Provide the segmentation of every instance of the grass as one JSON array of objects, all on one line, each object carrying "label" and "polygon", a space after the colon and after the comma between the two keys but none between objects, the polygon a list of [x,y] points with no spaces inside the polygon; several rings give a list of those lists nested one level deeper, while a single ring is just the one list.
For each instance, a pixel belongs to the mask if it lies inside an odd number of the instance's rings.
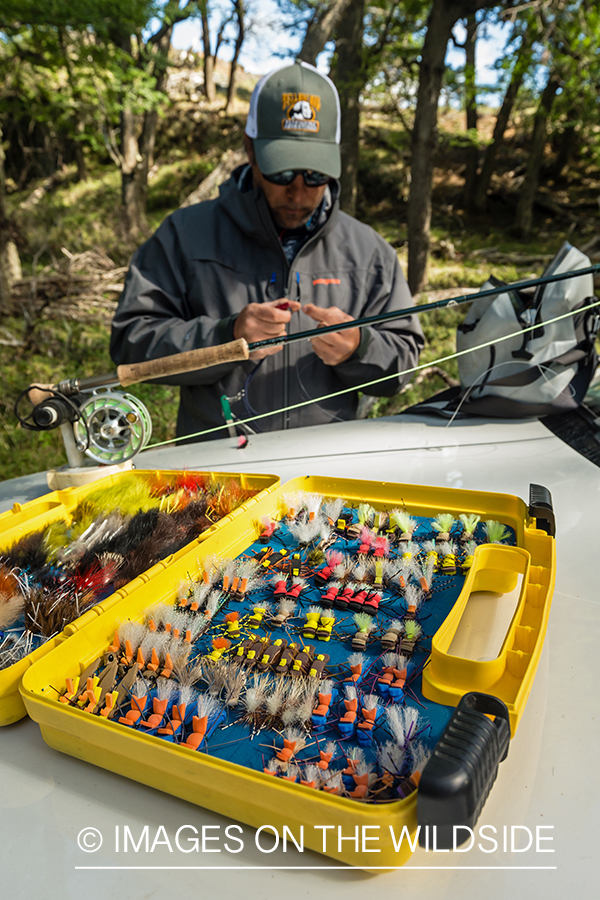
[{"label": "grass", "polygon": [[120,201],[120,185],[119,174],[114,166],[94,166],[87,181],[73,183],[73,173],[69,173],[57,189],[50,191],[34,206],[24,211],[19,211],[19,204],[31,194],[31,185],[25,191],[9,196],[10,204],[16,212],[21,234],[26,235],[27,246],[22,254],[24,271],[31,273],[34,262],[38,265],[47,264],[60,257],[61,247],[65,246],[72,253],[82,252],[92,247],[102,247],[117,264],[124,264],[122,248],[122,242],[119,238],[120,227],[116,227],[114,211],[118,208]]}]

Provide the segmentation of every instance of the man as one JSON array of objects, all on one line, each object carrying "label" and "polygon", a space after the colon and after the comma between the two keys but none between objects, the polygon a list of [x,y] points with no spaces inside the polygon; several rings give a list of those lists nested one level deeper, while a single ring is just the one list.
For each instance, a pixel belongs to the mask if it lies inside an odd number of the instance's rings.
[{"label": "man", "polygon": [[[410,294],[393,249],[371,229],[339,211],[340,139],[340,103],[334,84],[310,65],[299,63],[278,68],[261,79],[252,94],[244,141],[250,164],[238,168],[220,190],[220,198],[176,211],[134,255],[113,324],[110,353],[117,364],[143,361],[243,337],[250,343],[314,328],[315,338],[253,352],[249,361],[222,365],[167,379],[181,386],[177,435],[183,438],[224,424],[224,396],[238,419],[274,412],[256,423],[256,430],[272,430],[355,418],[358,391],[363,384],[415,365],[424,340],[416,317],[319,336],[318,327],[410,306]],[[364,391],[376,395],[394,395],[404,379],[392,378]],[[328,396],[347,388],[357,389],[337,397]],[[195,439],[222,437],[219,431]]]}]

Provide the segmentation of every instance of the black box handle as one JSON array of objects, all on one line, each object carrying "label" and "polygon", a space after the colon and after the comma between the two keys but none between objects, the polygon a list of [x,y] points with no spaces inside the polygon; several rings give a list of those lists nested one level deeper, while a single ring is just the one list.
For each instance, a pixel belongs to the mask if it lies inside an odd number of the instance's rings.
[{"label": "black box handle", "polygon": [[545,531],[549,536],[554,537],[556,533],[556,527],[551,492],[542,485],[530,484],[529,489],[529,515],[536,520],[538,528]]},{"label": "black box handle", "polygon": [[440,849],[451,849],[468,839],[464,830],[455,831],[456,826],[474,827],[496,778],[499,765],[507,756],[510,739],[510,723],[508,710],[503,701],[491,695],[471,691],[462,697],[422,773],[418,788],[417,803],[420,846],[428,846],[435,825],[435,845]]}]

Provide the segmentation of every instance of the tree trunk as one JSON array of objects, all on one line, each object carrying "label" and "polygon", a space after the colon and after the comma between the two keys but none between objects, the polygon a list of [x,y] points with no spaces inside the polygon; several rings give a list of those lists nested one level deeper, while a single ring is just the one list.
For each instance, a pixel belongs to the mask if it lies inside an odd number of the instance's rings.
[{"label": "tree trunk", "polygon": [[[144,116],[139,139],[140,117],[135,115],[125,99],[121,114],[121,161],[122,183],[122,211],[125,230],[129,237],[136,240],[148,233],[146,211],[148,176],[153,160],[158,120],[158,111],[155,107],[147,111]],[[173,26],[163,29],[153,45],[153,74],[156,91],[164,91]]]},{"label": "tree trunk", "polygon": [[5,178],[3,141],[2,128],[0,123],[0,312],[9,308],[10,295],[14,282],[21,279],[22,275],[18,251],[11,235],[11,223],[6,213],[5,200]]},{"label": "tree trunk", "polygon": [[459,11],[455,4],[450,4],[443,0],[434,0],[428,19],[426,35],[421,56],[417,103],[411,143],[411,184],[408,208],[408,283],[413,294],[421,291],[425,283],[430,240],[431,202],[434,156],[437,145],[437,117],[439,96],[445,67],[444,63],[447,45],[454,25],[459,17]]},{"label": "tree trunk", "polygon": [[[466,27],[465,52],[465,106],[467,131],[471,134],[477,131],[478,121],[476,75],[476,43],[478,24],[474,14],[467,18]],[[466,209],[470,206],[475,184],[479,155],[479,148],[473,136],[465,153],[465,180],[463,194],[463,202]]]},{"label": "tree trunk", "polygon": [[[76,140],[74,150],[75,159],[77,170],[77,174],[76,178],[77,182],[83,181],[87,179],[87,169],[84,156],[82,143]],[[82,133],[83,129],[83,123],[78,122],[76,128],[78,134]]]},{"label": "tree trunk", "polygon": [[326,43],[330,40],[343,16],[353,0],[332,0],[323,13],[315,12],[308,24],[303,43],[298,58],[315,66],[317,57],[323,50]]},{"label": "tree trunk", "polygon": [[526,239],[530,236],[533,219],[533,208],[535,196],[538,187],[540,170],[542,165],[547,133],[547,122],[555,96],[561,82],[559,75],[555,71],[551,71],[548,80],[541,97],[538,109],[535,116],[533,132],[524,180],[520,190],[515,219],[515,229],[520,236]]},{"label": "tree trunk", "polygon": [[564,127],[559,144],[556,158],[552,168],[554,178],[561,179],[565,176],[576,145],[577,135],[576,127],[577,123],[577,113],[575,109],[571,109],[568,114],[567,118],[568,120]]},{"label": "tree trunk", "polygon": [[239,56],[245,37],[245,9],[243,0],[233,0],[238,26],[238,32],[234,48],[234,53],[232,58],[225,111],[229,112],[235,99],[236,91],[236,80]]},{"label": "tree trunk", "polygon": [[[138,142],[139,117],[134,114],[124,89],[121,96],[120,131],[120,146],[114,157],[120,166],[121,174],[121,217],[124,230],[128,237],[135,241],[147,228],[143,199],[140,195],[138,166],[141,161]],[[129,65],[133,65],[131,35],[119,24],[113,29],[112,40],[124,55],[123,68],[125,72]]]},{"label": "tree trunk", "polygon": [[[80,115],[78,106],[82,101],[81,93],[78,89],[73,71],[71,59],[69,55],[69,48],[65,40],[63,31],[59,27],[58,31],[60,47],[63,55],[69,83],[75,104],[74,117],[73,115],[74,130],[77,137],[82,136],[85,131],[85,125]],[[87,172],[83,150],[83,146],[81,141],[75,139],[74,153],[77,170],[77,182],[82,181],[87,179]]]},{"label": "tree trunk", "polygon": [[486,149],[481,172],[475,186],[473,197],[473,209],[482,212],[486,207],[487,193],[495,167],[496,161],[520,86],[530,61],[531,37],[528,31],[524,36],[522,41],[509,85],[507,89],[495,123],[492,140]]},{"label": "tree trunk", "polygon": [[211,53],[210,40],[210,32],[207,3],[204,3],[201,12],[202,34],[204,58],[203,63],[204,85],[204,92],[207,99],[210,103],[214,102],[216,98],[216,91],[214,81],[214,60]]},{"label": "tree trunk", "polygon": [[[148,233],[146,214],[147,186],[149,170],[152,165],[158,118],[158,110],[155,106],[147,111],[143,118],[135,114],[124,87],[121,99],[121,145],[119,150],[115,147],[110,155],[120,165],[122,184],[121,192],[123,225],[129,238],[136,240]],[[134,57],[131,34],[122,23],[117,23],[110,31],[112,42],[124,53],[123,68],[125,75],[127,70],[144,67],[150,69],[156,91],[164,93],[168,62],[168,57],[174,24],[187,18],[191,11],[178,10],[177,4],[166,3],[164,10],[165,18],[158,30],[144,43],[140,34],[136,36],[137,57]]]},{"label": "tree trunk", "polygon": [[365,0],[351,0],[343,20],[339,23],[336,34],[336,60],[332,76],[340,95],[341,117],[341,155],[342,167],[340,205],[345,212],[354,215],[356,211],[359,147],[359,132],[360,120],[359,97],[365,81],[365,72],[363,62],[363,23],[365,7]]},{"label": "tree trunk", "polygon": [[413,293],[419,292],[425,283],[430,240],[431,202],[434,159],[437,142],[437,117],[439,97],[445,68],[445,56],[452,29],[458,19],[471,15],[480,9],[493,6],[495,0],[433,0],[427,23],[427,31],[421,55],[419,85],[411,145],[411,185],[408,208],[408,228],[409,236],[408,259],[408,282]]},{"label": "tree trunk", "polygon": [[525,72],[515,69],[496,120],[493,133],[492,141],[486,149],[482,169],[476,184],[473,199],[473,208],[478,211],[483,211],[486,205],[487,193],[495,167],[497,156],[503,141],[505,131]]},{"label": "tree trunk", "polygon": [[133,239],[137,239],[147,228],[143,198],[140,193],[140,182],[138,168],[142,161],[136,133],[137,129],[137,118],[126,103],[121,111],[121,152],[122,160],[121,164],[122,180],[122,207],[123,223],[127,234]]},{"label": "tree trunk", "polygon": [[147,111],[144,117],[144,123],[141,137],[139,143],[139,155],[141,159],[137,169],[138,195],[141,208],[145,219],[147,203],[148,181],[149,174],[154,162],[154,152],[158,122],[158,110],[152,109]]},{"label": "tree trunk", "polygon": [[[149,174],[154,162],[154,152],[158,122],[158,110],[154,108],[146,112],[138,149],[138,158],[141,158],[136,173],[138,185],[138,196],[143,215],[143,228],[147,230],[146,214],[148,179]],[[156,81],[156,90],[163,91],[165,87],[167,73],[168,57],[171,41],[173,28],[169,27],[157,43],[154,70],[154,74]]]}]

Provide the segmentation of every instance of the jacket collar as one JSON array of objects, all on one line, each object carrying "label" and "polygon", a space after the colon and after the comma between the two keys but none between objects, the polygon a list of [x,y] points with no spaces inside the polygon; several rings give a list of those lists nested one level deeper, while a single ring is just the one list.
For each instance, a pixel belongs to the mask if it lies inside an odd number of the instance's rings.
[{"label": "jacket collar", "polygon": [[[264,194],[260,188],[252,186],[248,189],[240,189],[240,178],[247,166],[243,165],[235,169],[229,179],[219,188],[219,202],[227,214],[242,231],[262,246],[272,246],[280,241]],[[320,220],[314,234],[320,239],[330,232],[337,220],[339,209],[339,199],[340,186],[338,180],[332,180],[329,187],[330,199],[321,210]]]}]

